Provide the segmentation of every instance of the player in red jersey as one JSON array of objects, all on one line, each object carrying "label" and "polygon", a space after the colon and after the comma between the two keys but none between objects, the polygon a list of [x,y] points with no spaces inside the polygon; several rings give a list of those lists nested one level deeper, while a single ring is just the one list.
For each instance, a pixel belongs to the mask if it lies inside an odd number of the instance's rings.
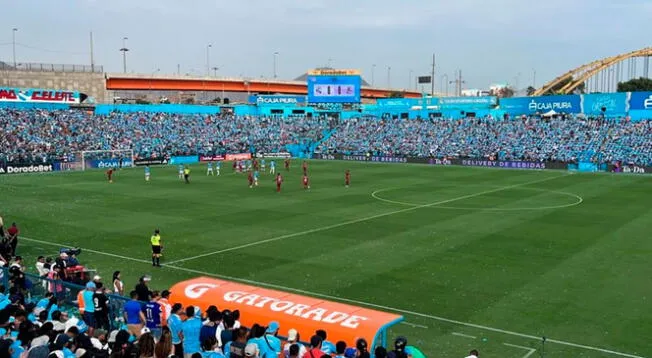
[{"label": "player in red jersey", "polygon": [[114,172],[113,168],[109,168],[106,172],[107,180],[108,178],[109,183],[113,183],[112,178]]},{"label": "player in red jersey", "polygon": [[283,180],[283,179],[280,173],[277,173],[277,175],[275,179],[277,188],[277,192],[280,193],[281,191],[281,187]]},{"label": "player in red jersey", "polygon": [[252,188],[253,188],[254,182],[254,178],[253,174],[251,170],[249,170],[248,173],[248,177],[249,187]]},{"label": "player in red jersey", "polygon": [[350,171],[347,169],[345,172],[345,187],[348,188],[350,184]]},{"label": "player in red jersey", "polygon": [[253,168],[254,170],[258,170],[258,163],[257,159],[253,159]]},{"label": "player in red jersey", "polygon": [[234,172],[236,172],[237,167],[238,163],[238,161],[236,160],[234,160],[232,165],[233,171]]},{"label": "player in red jersey", "polygon": [[289,171],[290,169],[290,159],[288,158],[289,159],[285,159],[284,163],[286,171]]},{"label": "player in red jersey", "polygon": [[310,189],[309,180],[309,176],[308,178],[307,174],[304,174],[302,179],[304,190]]},{"label": "player in red jersey", "polygon": [[306,161],[303,161],[302,166],[304,176],[308,176],[307,175],[308,166]]}]

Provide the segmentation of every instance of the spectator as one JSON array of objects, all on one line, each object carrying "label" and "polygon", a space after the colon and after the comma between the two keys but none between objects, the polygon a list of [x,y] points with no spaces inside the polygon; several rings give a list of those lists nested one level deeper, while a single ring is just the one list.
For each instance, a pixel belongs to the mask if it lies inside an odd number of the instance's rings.
[{"label": "spectator", "polygon": [[162,314],[162,323],[161,321],[162,326],[166,326],[168,318],[171,316],[172,307],[170,303],[169,304],[169,299],[171,292],[168,290],[163,290],[161,293],[160,297],[157,302],[161,306]]},{"label": "spectator", "polygon": [[137,299],[138,295],[136,291],[130,292],[131,300],[127,302],[124,306],[124,313],[127,326],[129,333],[139,338],[145,321],[145,317],[143,314],[141,304]]},{"label": "spectator", "polygon": [[300,352],[300,347],[302,347],[302,345],[298,344],[293,344],[289,346],[288,353],[288,358],[299,358],[301,357]]},{"label": "spectator", "polygon": [[19,230],[15,222],[11,224],[11,226],[7,231],[7,240],[10,247],[10,256],[15,256],[18,240]]},{"label": "spectator", "polygon": [[322,341],[321,337],[315,335],[311,337],[310,342],[310,350],[307,351],[302,358],[321,358],[324,354],[321,350]]},{"label": "spectator", "polygon": [[357,349],[356,356],[358,358],[369,358],[370,354],[368,350],[368,345],[366,340],[362,338],[361,338],[356,341],[356,351]]},{"label": "spectator", "polygon": [[168,327],[163,327],[161,337],[157,343],[154,350],[154,356],[157,358],[167,358],[173,356],[173,349],[171,332]]},{"label": "spectator", "polygon": [[202,343],[212,336],[217,338],[218,334],[218,326],[220,325],[222,318],[222,314],[216,309],[208,311],[208,318],[206,323],[202,325],[200,332],[200,340]]},{"label": "spectator", "polygon": [[163,313],[160,304],[157,302],[160,296],[159,291],[154,291],[151,296],[151,300],[144,305],[143,310],[144,315],[146,320],[146,325],[156,340],[161,336],[162,320]]},{"label": "spectator", "polygon": [[283,348],[284,356],[287,358],[291,355],[290,348],[295,344],[298,348],[298,353],[299,357],[303,357],[307,352],[307,350],[304,345],[300,344],[300,335],[296,329],[289,329],[287,337],[287,342]]},{"label": "spectator", "polygon": [[394,345],[394,349],[390,352],[388,352],[388,358],[407,358],[407,353],[406,355],[405,349],[407,345],[407,339],[404,337],[398,337],[395,341]]},{"label": "spectator", "polygon": [[182,330],[182,323],[181,315],[185,315],[182,304],[177,303],[172,306],[171,310],[172,314],[168,320],[167,327],[168,325],[171,335],[171,342],[174,348],[174,354],[179,357],[183,357],[183,349],[181,332]]},{"label": "spectator", "polygon": [[387,358],[388,354],[386,349],[384,347],[380,346],[376,347],[376,348],[374,352],[374,358]]},{"label": "spectator", "polygon": [[96,290],[94,294],[93,299],[95,311],[95,318],[96,328],[100,328],[104,330],[109,330],[109,299],[106,294],[106,290],[102,282],[96,282]]},{"label": "spectator", "polygon": [[39,256],[37,259],[36,267],[38,274],[38,275],[42,280],[41,279],[41,284],[45,290],[46,289],[47,289],[48,282],[44,279],[46,279],[49,272],[49,268],[46,268],[46,260],[44,256]]},{"label": "spectator", "polygon": [[113,274],[112,280],[113,284],[113,292],[118,295],[123,296],[124,296],[124,284],[121,280],[120,275],[120,271],[115,271]]},{"label": "spectator", "polygon": [[224,353],[227,358],[244,358],[245,354],[245,350],[247,343],[247,330],[243,327],[239,327],[235,332],[235,340],[227,343],[224,348]]},{"label": "spectator", "polygon": [[185,358],[190,358],[195,353],[201,352],[200,338],[200,334],[202,323],[200,318],[201,314],[200,309],[189,305],[186,309],[186,313],[187,319],[182,324],[181,332],[183,336],[183,352]]},{"label": "spectator", "polygon": [[94,298],[97,288],[94,282],[88,282],[86,285],[86,290],[80,291],[80,295],[78,295],[79,309],[84,321],[89,328],[91,336],[96,325],[95,318],[95,305]]},{"label": "spectator", "polygon": [[[269,324],[263,337],[265,347],[264,351],[269,354],[272,354],[278,357],[278,356],[282,351],[282,345],[281,340],[277,337],[280,326],[277,321],[273,321],[269,323]],[[261,348],[261,352],[263,351]]]},{"label": "spectator", "polygon": [[245,348],[244,350],[244,354],[246,358],[259,358],[258,350],[258,346],[256,344],[252,343],[248,343]]},{"label": "spectator", "polygon": [[[335,358],[345,358],[345,354],[347,347],[347,346],[346,342],[342,341],[338,341],[336,344]],[[384,357],[379,357],[376,353],[376,358],[386,358]]]},{"label": "spectator", "polygon": [[465,357],[468,358],[479,358],[479,352],[476,350],[474,349],[470,351],[469,356]]},{"label": "spectator", "polygon": [[151,278],[148,276],[143,276],[139,279],[139,283],[136,285],[135,290],[137,293],[137,297],[138,301],[145,302],[146,302],[150,301],[152,292],[150,290],[148,286],[149,281],[150,282]]},{"label": "spectator", "polygon": [[141,335],[138,341],[139,358],[154,358],[155,340],[151,333],[146,333]]},{"label": "spectator", "polygon": [[217,338],[214,336],[210,336],[205,339],[207,340],[202,341],[202,346],[203,350],[202,357],[207,358],[224,358],[224,356],[219,348]]},{"label": "spectator", "polygon": [[334,344],[328,341],[327,340],[327,334],[325,330],[317,330],[315,334],[321,338],[322,340],[322,350],[325,354],[330,355],[331,355],[335,354],[336,350],[336,348]]}]

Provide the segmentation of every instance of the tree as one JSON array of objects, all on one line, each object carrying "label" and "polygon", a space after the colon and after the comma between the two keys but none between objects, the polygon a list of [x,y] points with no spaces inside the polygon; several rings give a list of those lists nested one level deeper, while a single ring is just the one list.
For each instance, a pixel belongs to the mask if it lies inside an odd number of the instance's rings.
[{"label": "tree", "polygon": [[637,92],[652,91],[652,79],[640,77],[640,78],[618,83],[617,88],[617,92]]},{"label": "tree", "polygon": [[534,87],[530,86],[526,89],[526,92],[527,96],[532,96],[536,90]]},{"label": "tree", "polygon": [[[571,82],[574,81],[573,77],[567,77],[567,78],[551,88],[550,90],[542,94],[545,96],[548,95],[555,95],[562,94],[560,90]],[[585,93],[585,83],[583,82],[578,85],[574,91],[574,92],[581,93]]]}]

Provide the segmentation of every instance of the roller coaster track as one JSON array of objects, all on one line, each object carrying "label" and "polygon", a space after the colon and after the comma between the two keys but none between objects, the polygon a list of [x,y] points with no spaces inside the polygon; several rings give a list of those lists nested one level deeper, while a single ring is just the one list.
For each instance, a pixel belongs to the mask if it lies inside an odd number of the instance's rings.
[{"label": "roller coaster track", "polygon": [[648,47],[642,49],[602,59],[594,61],[571,70],[554,79],[535,91],[533,95],[538,96],[545,94],[549,92],[560,84],[569,81],[562,88],[557,91],[561,94],[567,94],[571,93],[579,86],[593,76],[606,69],[619,63],[631,58],[644,57],[652,56],[652,47]]}]

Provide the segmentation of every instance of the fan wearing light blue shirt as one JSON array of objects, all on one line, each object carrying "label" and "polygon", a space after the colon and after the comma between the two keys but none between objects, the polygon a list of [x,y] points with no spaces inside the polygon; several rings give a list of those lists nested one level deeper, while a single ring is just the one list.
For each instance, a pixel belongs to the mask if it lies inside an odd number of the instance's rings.
[{"label": "fan wearing light blue shirt", "polygon": [[185,322],[182,323],[181,331],[183,335],[183,346],[184,356],[188,356],[197,353],[201,353],[200,334],[202,324],[202,320],[196,315],[201,312],[193,306],[186,307],[186,314],[188,318]]}]

